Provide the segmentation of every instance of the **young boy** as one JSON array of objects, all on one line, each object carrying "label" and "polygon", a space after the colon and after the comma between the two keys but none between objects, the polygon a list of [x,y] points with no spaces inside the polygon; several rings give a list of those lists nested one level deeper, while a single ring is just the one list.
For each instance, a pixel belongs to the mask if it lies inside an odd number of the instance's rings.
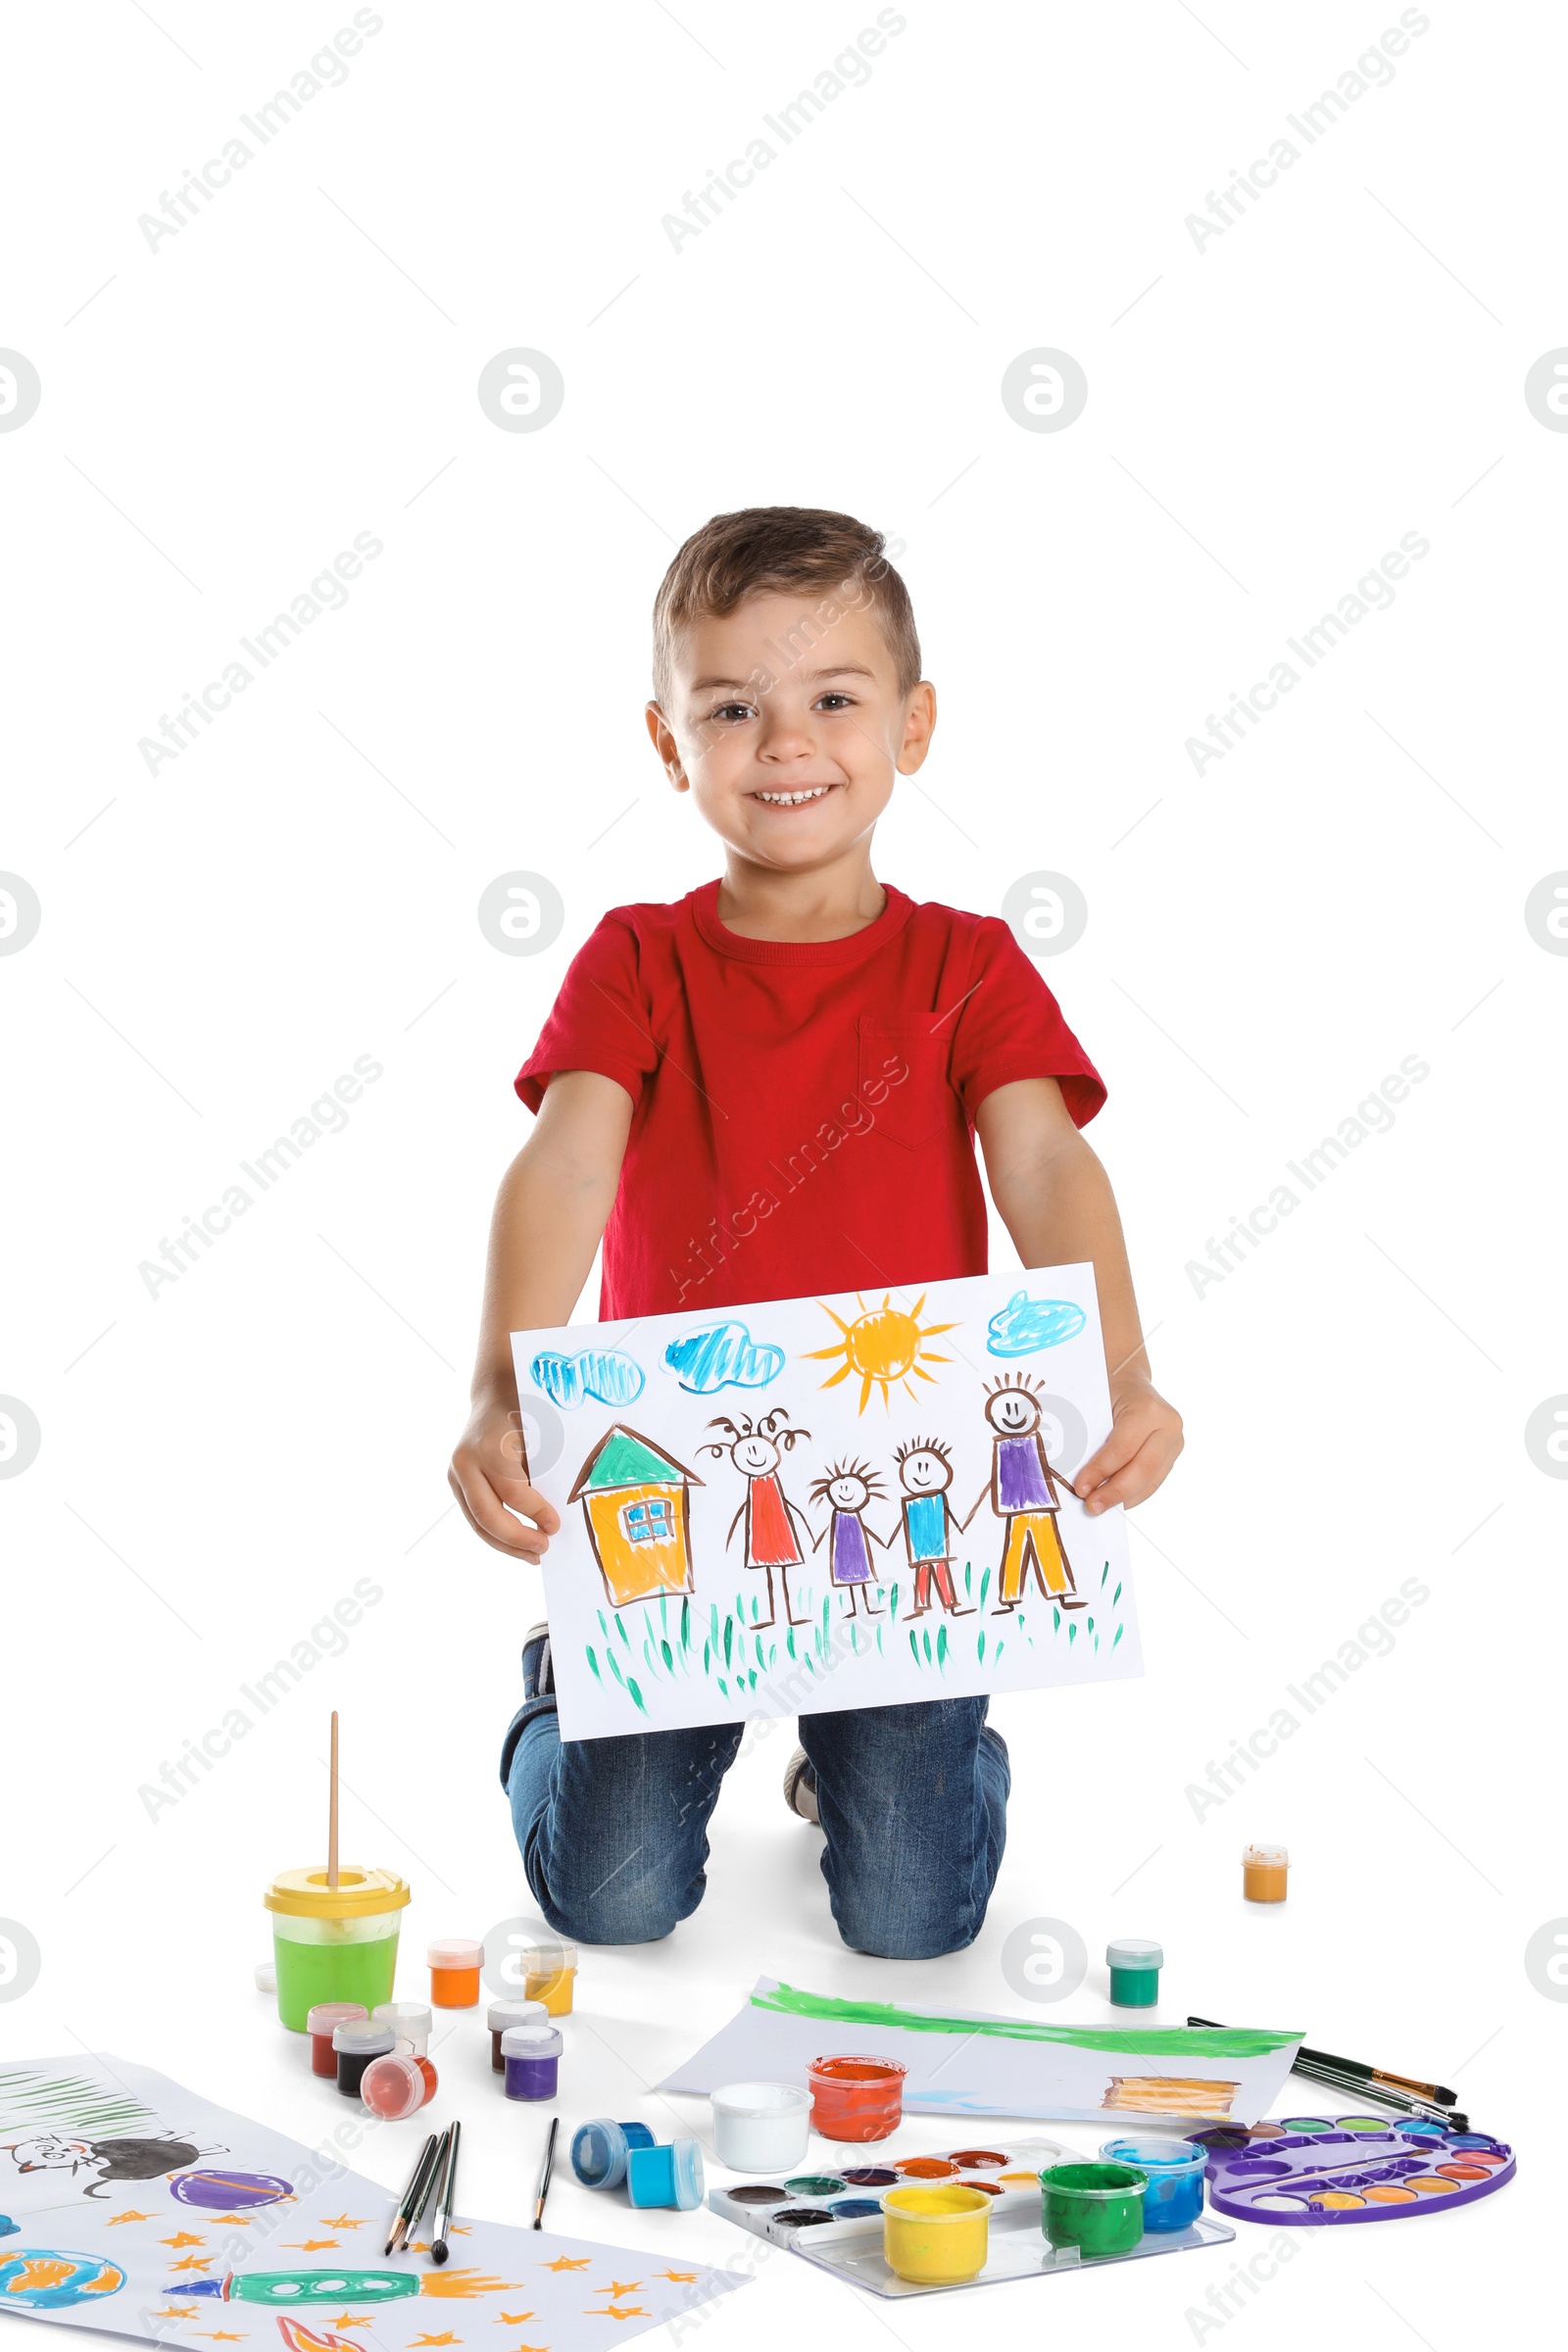
[{"label": "young boy", "polygon": [[[603,1239],[602,1315],[611,1318],[934,1281],[987,1270],[987,1218],[973,1144],[978,1134],[994,1201],[1026,1266],[1094,1260],[1114,1413],[1112,1434],[1070,1483],[1090,1512],[1142,1500],[1161,1483],[1181,1446],[1179,1417],[1152,1386],[1116,1207],[1105,1173],[1078,1132],[1105,1099],[1102,1082],[1004,921],[910,900],[873,875],[870,839],[896,784],[924,764],[936,718],[906,590],[872,529],[836,513],[775,507],[716,516],[680,548],[656,600],[649,732],[667,777],[725,844],[724,874],[672,905],[633,904],[608,913],[574,959],[515,1090],[537,1116],[495,1207],[471,1416],[452,1461],[451,1484],[474,1532],[511,1556],[538,1561],[561,1520],[522,1473],[510,1332],[565,1323]],[[926,1958],[967,1946],[980,1930],[1004,1844],[1008,1759],[981,1697],[806,1715],[785,1794],[825,1836],[822,1866],[838,1930],[851,1948],[889,1957]],[[742,1735],[737,1724],[562,1742],[545,1627],[523,1646],[523,1703],[507,1736],[501,1768],[530,1886],[552,1927],[586,1942],[629,1942],[663,1936],[703,1899],[708,1820]]]}]

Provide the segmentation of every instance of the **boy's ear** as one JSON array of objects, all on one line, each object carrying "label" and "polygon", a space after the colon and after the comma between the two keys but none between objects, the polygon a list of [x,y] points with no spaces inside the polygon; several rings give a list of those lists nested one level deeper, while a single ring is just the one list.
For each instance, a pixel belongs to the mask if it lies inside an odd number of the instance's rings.
[{"label": "boy's ear", "polygon": [[656,752],[670,783],[676,791],[689,790],[689,780],[686,775],[674,734],[659,703],[651,699],[645,709],[645,722]]},{"label": "boy's ear", "polygon": [[934,687],[928,681],[920,681],[911,695],[906,717],[903,744],[896,760],[897,772],[907,775],[916,772],[925,761],[937,717],[937,707]]}]

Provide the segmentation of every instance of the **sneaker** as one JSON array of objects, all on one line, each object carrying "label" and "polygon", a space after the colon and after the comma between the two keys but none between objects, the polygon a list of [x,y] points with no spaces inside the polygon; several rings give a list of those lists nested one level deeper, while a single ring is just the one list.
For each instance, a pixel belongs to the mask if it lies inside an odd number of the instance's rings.
[{"label": "sneaker", "polygon": [[540,1623],[529,1630],[525,1637],[521,1657],[524,1702],[545,1695],[555,1695],[550,1636],[548,1623]]},{"label": "sneaker", "polygon": [[784,1776],[783,1790],[787,1807],[802,1819],[819,1826],[820,1819],[817,1801],[815,1773],[803,1748],[797,1747],[790,1759]]}]

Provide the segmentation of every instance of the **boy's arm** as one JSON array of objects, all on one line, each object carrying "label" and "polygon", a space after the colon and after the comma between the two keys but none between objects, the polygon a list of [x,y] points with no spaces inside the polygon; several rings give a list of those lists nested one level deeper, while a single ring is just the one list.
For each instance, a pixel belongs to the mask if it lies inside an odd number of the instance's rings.
[{"label": "boy's arm", "polygon": [[594,1071],[568,1071],[552,1076],[530,1137],[502,1181],[493,1216],[470,1417],[453,1455],[448,1480],[468,1523],[493,1548],[537,1562],[560,1524],[559,1514],[523,1474],[520,1423],[510,1333],[564,1325],[585,1282],[615,1196],[634,1104],[623,1087]]},{"label": "boy's arm", "polygon": [[976,1120],[992,1196],[1026,1267],[1090,1260],[1095,1267],[1113,1416],[1112,1433],[1068,1484],[1093,1514],[1113,1503],[1136,1504],[1159,1487],[1183,1446],[1180,1415],[1152,1387],[1117,1208],[1108,1179],[1097,1156],[1073,1124],[1054,1079],[1032,1079],[1000,1086],[981,1102]]}]

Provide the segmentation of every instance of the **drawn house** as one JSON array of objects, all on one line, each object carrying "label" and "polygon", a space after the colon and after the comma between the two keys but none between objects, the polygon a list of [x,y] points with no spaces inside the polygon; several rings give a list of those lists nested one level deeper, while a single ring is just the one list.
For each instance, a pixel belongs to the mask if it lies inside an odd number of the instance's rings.
[{"label": "drawn house", "polygon": [[688,1488],[704,1481],[639,1433],[617,1423],[600,1440],[580,1469],[567,1500],[582,1502],[593,1551],[604,1578],[609,1600],[616,1607],[667,1593],[693,1591]]}]

